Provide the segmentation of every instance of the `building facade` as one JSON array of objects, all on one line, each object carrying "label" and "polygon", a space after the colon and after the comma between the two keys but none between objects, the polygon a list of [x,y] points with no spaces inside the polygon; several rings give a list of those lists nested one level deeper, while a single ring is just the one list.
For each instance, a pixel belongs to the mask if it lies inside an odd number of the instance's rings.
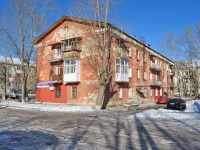
[{"label": "building facade", "polygon": [[[21,93],[21,76],[22,72],[21,67],[21,63],[20,59],[16,58],[12,58],[12,59],[9,57],[0,56],[0,65],[5,66],[6,76],[5,74],[6,82],[6,89],[10,91],[10,90],[12,91],[14,90],[19,92],[17,93]],[[27,92],[28,94],[32,94],[35,93],[35,75],[36,69],[35,64],[31,66],[29,70],[29,75],[27,81]],[[2,83],[0,86],[1,86],[0,89],[2,89],[5,87],[1,87],[4,85]],[[1,73],[0,73],[1,76],[3,74]]]},{"label": "building facade", "polygon": [[186,61],[181,61],[175,62],[174,75],[174,80],[173,78],[174,84],[174,95],[177,96],[188,97],[192,96],[196,96],[200,94],[200,61],[198,60],[194,60],[190,61],[188,60]]},{"label": "building facade", "polygon": [[[168,95],[168,97],[173,97],[173,76],[172,69],[174,64],[172,61],[155,51],[147,45],[125,33],[113,26],[109,24],[108,28],[96,29],[92,29],[90,24],[86,23],[84,19],[64,16],[42,34],[35,41],[35,47],[37,48],[37,52],[36,93],[36,102],[42,102],[65,103],[72,104],[93,105],[95,104],[98,92],[98,81],[94,71],[91,71],[90,68],[85,66],[86,59],[91,53],[88,54],[88,45],[90,45],[92,40],[91,33],[96,32],[103,34],[105,30],[109,32],[109,36],[111,40],[109,49],[110,59],[112,63],[111,67],[113,71],[112,78],[112,83],[110,88],[106,90],[104,98],[107,99],[108,105],[123,103],[130,101],[133,101],[137,103],[141,103],[147,101],[157,101],[159,96]],[[94,51],[95,47],[92,48]]]}]

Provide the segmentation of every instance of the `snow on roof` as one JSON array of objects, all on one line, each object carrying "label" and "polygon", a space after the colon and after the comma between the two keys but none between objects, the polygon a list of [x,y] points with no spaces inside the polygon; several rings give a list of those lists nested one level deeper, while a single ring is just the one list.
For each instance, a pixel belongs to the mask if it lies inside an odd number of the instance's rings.
[{"label": "snow on roof", "polygon": [[[21,65],[21,60],[18,58],[14,58],[13,57],[11,61],[11,58],[10,57],[0,56],[0,62],[10,64],[12,64],[12,61],[13,59],[13,63],[16,65]],[[30,65],[33,66],[35,66],[35,61],[30,61]]]}]

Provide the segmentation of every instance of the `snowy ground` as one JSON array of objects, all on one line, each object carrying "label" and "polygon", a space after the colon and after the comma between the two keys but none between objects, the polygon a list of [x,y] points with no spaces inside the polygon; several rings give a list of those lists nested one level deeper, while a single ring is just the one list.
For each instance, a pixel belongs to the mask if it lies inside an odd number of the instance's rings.
[{"label": "snowy ground", "polygon": [[[59,150],[63,150],[82,149],[86,150],[101,149],[200,149],[200,139],[199,135],[200,131],[200,100],[187,101],[187,107],[184,111],[161,109],[151,109],[131,115],[125,116],[121,116],[117,118],[111,116],[106,118],[103,114],[100,118],[92,114],[97,111],[91,107],[87,106],[71,106],[64,104],[49,104],[21,103],[11,100],[4,102],[0,102],[0,150]],[[27,110],[27,115],[19,114],[14,114],[8,115],[4,108],[13,108],[13,113],[16,109],[35,110],[39,110],[30,116]],[[80,112],[88,112],[90,115],[84,117],[72,114],[71,118],[65,120],[67,114],[61,112]],[[53,112],[59,112],[63,116],[52,118],[54,117]],[[74,117],[79,117],[76,121]],[[42,110],[42,114],[38,112]]]},{"label": "snowy ground", "polygon": [[94,111],[94,109],[92,107],[88,106],[72,106],[65,104],[52,104],[48,103],[50,104],[44,103],[46,104],[42,103],[43,104],[39,103],[23,103],[12,100],[7,100],[5,101],[4,101],[0,103],[0,107],[6,107],[18,109],[26,109],[30,110],[30,109],[34,110],[45,111],[52,111],[67,112],[71,112],[88,111]]}]

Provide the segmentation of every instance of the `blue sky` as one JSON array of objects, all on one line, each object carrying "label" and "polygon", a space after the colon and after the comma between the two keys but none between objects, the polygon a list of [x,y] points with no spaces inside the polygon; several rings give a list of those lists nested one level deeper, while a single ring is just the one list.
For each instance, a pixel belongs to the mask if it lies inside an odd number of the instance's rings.
[{"label": "blue sky", "polygon": [[[146,44],[150,44],[154,50],[159,51],[160,49],[160,45],[162,42],[162,38],[170,31],[177,35],[183,33],[183,29],[187,26],[194,28],[200,20],[200,0],[124,0],[118,7],[117,13],[113,13],[112,16],[119,19],[113,24],[120,28],[129,34],[138,39],[142,36],[145,37]],[[55,21],[64,15],[69,15],[67,9],[71,4],[74,0],[55,0],[54,2],[58,4],[59,10],[55,15]],[[0,9],[2,10],[3,6],[5,2],[0,0]]]}]

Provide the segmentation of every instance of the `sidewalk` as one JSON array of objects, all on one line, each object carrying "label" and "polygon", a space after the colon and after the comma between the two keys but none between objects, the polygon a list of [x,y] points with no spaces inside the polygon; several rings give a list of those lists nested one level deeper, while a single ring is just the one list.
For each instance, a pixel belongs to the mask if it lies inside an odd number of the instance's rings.
[{"label": "sidewalk", "polygon": [[[94,109],[94,107],[92,106],[83,106],[73,105],[54,103],[35,103],[34,100],[23,103],[12,99],[8,99],[5,101],[1,101],[0,103],[0,107],[2,108],[6,108],[25,109],[42,111],[64,111],[71,112],[88,111],[102,111],[100,110]],[[161,104],[157,105],[155,101],[148,101],[150,102],[143,103],[139,105],[135,104],[122,104],[110,106],[107,106],[105,110],[118,110],[123,111],[138,110],[142,110],[158,108],[163,108],[166,106]]]}]

